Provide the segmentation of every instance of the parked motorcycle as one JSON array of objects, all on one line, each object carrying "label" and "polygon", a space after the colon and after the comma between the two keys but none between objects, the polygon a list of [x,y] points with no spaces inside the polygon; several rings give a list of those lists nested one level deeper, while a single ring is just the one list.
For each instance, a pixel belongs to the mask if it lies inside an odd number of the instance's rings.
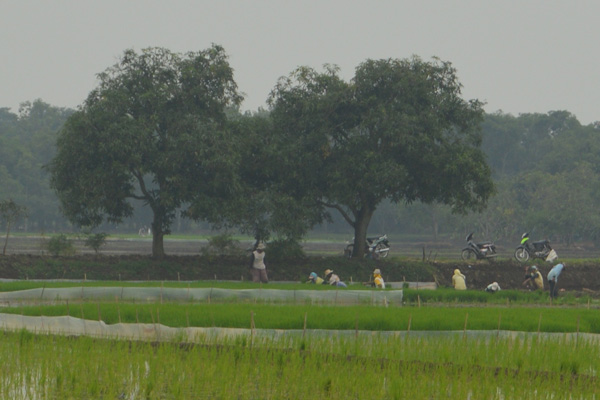
[{"label": "parked motorcycle", "polygon": [[[381,236],[369,237],[366,238],[366,243],[365,256],[369,256],[375,259],[387,257],[390,249],[389,243],[388,239],[387,234]],[[354,237],[351,242],[347,242],[344,252],[345,256],[349,258],[352,257],[354,246]]]},{"label": "parked motorcycle", "polygon": [[495,244],[489,241],[479,243],[475,243],[473,240],[474,233],[470,233],[466,238],[467,243],[467,247],[464,248],[461,253],[462,260],[479,259],[492,259],[497,256]]},{"label": "parked motorcycle", "polygon": [[516,249],[514,255],[516,260],[520,262],[525,262],[531,259],[539,258],[540,259],[544,259],[548,261],[552,261],[557,258],[556,252],[551,248],[549,240],[544,240],[532,242],[530,240],[528,231],[521,236],[521,244]]}]

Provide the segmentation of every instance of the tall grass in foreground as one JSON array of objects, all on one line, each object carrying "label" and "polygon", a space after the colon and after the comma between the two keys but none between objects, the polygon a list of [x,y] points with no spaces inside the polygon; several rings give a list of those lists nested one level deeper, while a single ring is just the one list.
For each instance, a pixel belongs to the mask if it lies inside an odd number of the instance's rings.
[{"label": "tall grass in foreground", "polygon": [[101,320],[108,324],[125,323],[158,323],[172,327],[215,327],[273,329],[305,329],[392,331],[490,330],[504,330],[534,332],[573,332],[600,333],[600,314],[595,309],[552,307],[554,308],[530,307],[387,307],[365,305],[337,307],[332,306],[247,303],[225,304],[186,304],[166,303],[162,304],[105,302],[101,303],[79,303],[1,308],[0,312],[33,316],[62,316],[66,315],[89,320]]},{"label": "tall grass in foreground", "polygon": [[47,399],[51,398],[104,399],[339,399],[519,399],[524,398],[547,399],[565,398],[576,399],[593,399],[600,395],[597,372],[597,361],[600,356],[600,347],[595,343],[531,338],[488,340],[438,337],[393,339],[376,336],[361,338],[287,338],[282,340],[241,338],[235,339],[207,339],[197,346],[183,346],[173,343],[156,344],[45,336],[21,332],[9,334],[3,333],[0,342],[0,397],[8,399]]}]

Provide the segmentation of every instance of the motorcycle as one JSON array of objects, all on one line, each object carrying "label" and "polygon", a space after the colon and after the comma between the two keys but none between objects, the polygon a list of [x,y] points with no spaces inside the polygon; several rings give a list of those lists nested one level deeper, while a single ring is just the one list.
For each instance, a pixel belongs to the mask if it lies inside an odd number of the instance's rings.
[{"label": "motorcycle", "polygon": [[547,261],[552,261],[557,258],[556,252],[552,248],[549,241],[545,240],[533,242],[530,242],[528,231],[521,236],[521,244],[516,249],[514,255],[516,260],[522,263],[534,258],[544,259]]},{"label": "motorcycle", "polygon": [[470,233],[466,238],[467,243],[467,247],[464,248],[461,253],[462,260],[469,260],[473,258],[478,259],[492,259],[497,256],[495,244],[489,241],[486,242],[476,243],[473,241],[473,237],[474,233]]},{"label": "motorcycle", "polygon": [[[388,238],[386,233],[385,235],[372,237],[367,237],[365,242],[366,246],[365,255],[367,257],[371,257],[375,259],[387,257],[390,249]],[[344,250],[345,257],[351,258],[353,253],[354,245],[354,237],[351,242],[346,242],[346,246]]]}]

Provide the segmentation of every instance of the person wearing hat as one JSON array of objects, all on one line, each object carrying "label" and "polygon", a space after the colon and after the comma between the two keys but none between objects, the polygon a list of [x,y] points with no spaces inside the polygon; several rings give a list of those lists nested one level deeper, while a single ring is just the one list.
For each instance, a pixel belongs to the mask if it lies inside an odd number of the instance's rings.
[{"label": "person wearing hat", "polygon": [[542,275],[535,265],[528,268],[528,272],[525,276],[525,280],[523,283],[523,285],[530,289],[537,290],[543,290],[544,288],[543,279]]},{"label": "person wearing hat", "polygon": [[466,290],[466,286],[465,277],[460,271],[459,269],[454,269],[454,274],[452,278],[452,282],[453,286],[456,290]]},{"label": "person wearing hat", "polygon": [[340,280],[339,276],[333,273],[333,270],[329,269],[327,269],[324,274],[325,275],[325,279],[324,279],[326,283],[334,286],[343,287],[348,287],[345,283]]},{"label": "person wearing hat", "polygon": [[260,282],[264,283],[268,283],[268,279],[267,275],[266,266],[264,262],[265,254],[265,247],[264,243],[260,242],[252,253],[250,264],[250,270],[252,277],[252,281],[257,283]]},{"label": "person wearing hat", "polygon": [[374,286],[377,288],[385,289],[385,283],[381,275],[381,271],[378,268],[373,271],[374,282]]},{"label": "person wearing hat", "polygon": [[324,283],[324,279],[319,277],[315,272],[311,272],[308,278],[308,283],[315,284],[322,284]]},{"label": "person wearing hat", "polygon": [[557,295],[557,290],[556,286],[559,275],[561,274],[565,266],[565,264],[563,263],[559,263],[554,266],[550,271],[547,276],[547,278],[549,285],[550,295],[551,299],[555,298]]}]

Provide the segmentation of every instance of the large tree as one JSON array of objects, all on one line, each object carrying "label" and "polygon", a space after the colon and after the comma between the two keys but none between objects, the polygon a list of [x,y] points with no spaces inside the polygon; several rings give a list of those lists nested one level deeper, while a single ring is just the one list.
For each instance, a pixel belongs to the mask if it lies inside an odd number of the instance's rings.
[{"label": "large tree", "polygon": [[0,201],[0,221],[6,222],[6,233],[5,242],[3,248],[2,255],[6,255],[6,250],[11,227],[18,219],[27,215],[27,209],[23,206],[16,203],[11,199]]},{"label": "large tree", "polygon": [[60,133],[57,143],[57,154],[50,165],[52,187],[57,191],[63,211],[72,222],[82,226],[96,226],[104,221],[119,222],[133,213],[132,200],[141,201],[152,210],[153,256],[164,256],[163,238],[169,231],[177,211],[193,199],[197,201],[210,201],[212,195],[222,190],[230,165],[226,149],[225,114],[226,107],[239,104],[241,100],[226,53],[222,47],[215,45],[203,51],[177,54],[161,48],[144,49],[140,54],[127,49],[117,64],[98,75],[100,83],[89,95],[78,111],[69,119]]},{"label": "large tree", "polygon": [[[255,113],[230,113],[228,120],[228,132],[234,137],[232,153],[238,155],[235,159],[236,173],[228,181],[228,188],[232,195],[225,194],[220,202],[193,202],[187,213],[195,219],[199,215],[206,215],[206,219],[213,223],[215,227],[236,227],[239,231],[252,235],[257,242],[270,240],[275,235],[278,239],[298,240],[313,226],[324,219],[317,208],[311,207],[310,197],[306,197],[307,192],[280,178],[286,173],[278,162],[278,156],[285,144],[273,129],[272,122],[269,114],[262,109]],[[219,208],[213,211],[205,207]]]},{"label": "large tree", "polygon": [[269,99],[274,126],[283,143],[277,162],[285,173],[289,191],[294,187],[313,194],[316,206],[338,210],[355,231],[354,256],[363,255],[368,226],[375,210],[385,198],[397,203],[418,201],[448,204],[457,212],[483,207],[494,188],[482,149],[480,127],[483,116],[482,103],[476,100],[466,101],[461,98],[461,85],[451,64],[435,59],[428,63],[414,56],[410,59],[368,60],[358,66],[353,79],[347,82],[340,78],[336,67],[327,66],[323,74],[307,67],[301,67],[278,82]]},{"label": "large tree", "polygon": [[57,200],[55,194],[49,187],[48,176],[42,168],[55,154],[55,145],[57,133],[67,119],[74,112],[72,110],[55,107],[36,99],[34,102],[25,102],[21,104],[18,115],[12,114],[5,109],[0,109],[0,183],[0,198],[9,197],[27,208],[28,214],[24,224],[25,231],[31,228],[41,230],[51,224],[60,225],[66,222],[59,212]]}]

